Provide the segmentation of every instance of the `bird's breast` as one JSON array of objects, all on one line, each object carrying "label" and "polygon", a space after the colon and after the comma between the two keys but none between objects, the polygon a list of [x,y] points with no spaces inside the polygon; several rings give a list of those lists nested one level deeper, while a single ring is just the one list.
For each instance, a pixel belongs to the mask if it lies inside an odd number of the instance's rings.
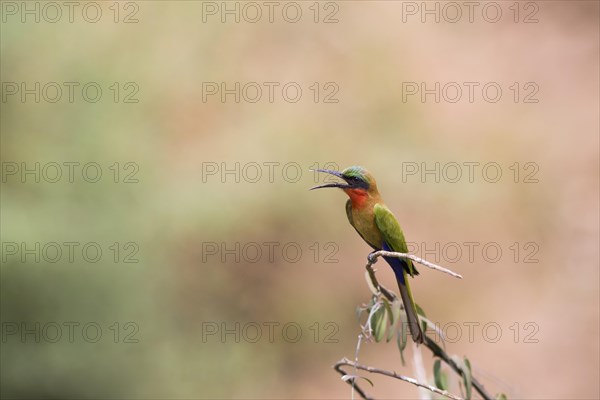
[{"label": "bird's breast", "polygon": [[370,209],[353,209],[352,212],[354,227],[368,244],[375,249],[382,249],[383,238],[376,224],[373,209]]}]

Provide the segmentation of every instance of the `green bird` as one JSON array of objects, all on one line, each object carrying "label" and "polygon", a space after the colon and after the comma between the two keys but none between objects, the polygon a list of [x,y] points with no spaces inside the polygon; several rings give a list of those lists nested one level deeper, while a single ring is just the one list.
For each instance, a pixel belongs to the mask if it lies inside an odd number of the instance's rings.
[{"label": "green bird", "polygon": [[[370,173],[360,166],[352,166],[340,172],[332,170],[320,169],[316,171],[337,176],[345,181],[345,183],[330,183],[311,188],[311,190],[322,188],[340,188],[350,197],[346,204],[346,213],[349,221],[364,241],[376,251],[381,250],[404,253],[408,252],[404,235],[397,220],[391,211],[386,207],[381,196],[378,191],[376,181]],[[422,343],[424,339],[420,325],[415,304],[412,296],[407,277],[408,276],[419,275],[411,260],[389,257],[384,257],[393,270],[398,284],[400,293],[407,316],[408,324],[411,335],[415,343]]]}]

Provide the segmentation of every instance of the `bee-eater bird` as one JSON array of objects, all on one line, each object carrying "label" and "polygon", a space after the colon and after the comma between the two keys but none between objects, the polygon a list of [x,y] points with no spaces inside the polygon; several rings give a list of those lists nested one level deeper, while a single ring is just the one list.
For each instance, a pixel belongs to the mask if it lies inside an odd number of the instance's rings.
[{"label": "bee-eater bird", "polygon": [[[376,181],[370,173],[360,166],[352,166],[340,172],[332,170],[320,169],[316,171],[333,175],[343,179],[346,183],[329,183],[311,188],[311,190],[322,188],[340,188],[350,197],[346,204],[346,212],[348,220],[364,241],[376,251],[381,250],[404,253],[408,252],[406,242],[400,226],[394,215],[386,206],[377,188]],[[407,316],[408,325],[412,337],[415,343],[423,343],[423,334],[419,322],[416,309],[407,278],[409,276],[419,275],[411,260],[389,257],[384,257],[394,272]]]}]

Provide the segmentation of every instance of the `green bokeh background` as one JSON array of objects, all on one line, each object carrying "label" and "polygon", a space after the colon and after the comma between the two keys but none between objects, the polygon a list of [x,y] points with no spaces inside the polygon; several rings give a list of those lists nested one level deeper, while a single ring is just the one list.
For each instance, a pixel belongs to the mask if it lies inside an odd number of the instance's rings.
[{"label": "green bokeh background", "polygon": [[[369,250],[346,222],[343,193],[307,191],[317,181],[310,167],[364,165],[377,177],[380,189],[419,254],[465,275],[462,282],[424,269],[412,287],[416,299],[434,322],[460,324],[462,337],[447,347],[450,353],[469,356],[475,372],[492,392],[504,391],[512,398],[599,398],[598,176],[599,88],[599,3],[539,1],[535,23],[514,21],[509,2],[500,2],[504,18],[492,24],[476,13],[474,22],[420,21],[420,13],[402,22],[403,2],[352,2],[319,3],[320,22],[313,22],[313,2],[298,2],[304,14],[298,23],[288,23],[276,12],[273,22],[220,21],[219,15],[203,17],[202,1],[145,1],[119,4],[119,22],[114,22],[114,3],[99,2],[103,17],[96,23],[86,22],[76,8],[73,24],[65,16],[57,23],[25,21],[4,11],[0,34],[2,83],[95,82],[104,90],[100,102],[86,103],[77,89],[73,104],[63,98],[55,103],[8,95],[1,103],[2,165],[97,162],[104,172],[98,183],[88,183],[76,173],[74,182],[3,176],[1,195],[1,318],[3,326],[0,360],[2,398],[350,398],[350,390],[330,368],[341,357],[353,358],[359,327],[353,310],[370,297],[362,269]],[[299,83],[304,93],[296,104],[283,100],[278,90],[274,101],[238,102],[213,96],[203,101],[202,82],[258,82]],[[496,104],[482,99],[480,90],[471,104],[464,95],[457,103],[403,96],[402,83],[497,82],[504,94]],[[75,261],[46,262],[7,254],[6,243],[95,242],[104,250],[100,262],[90,263],[75,252]],[[410,163],[430,168],[437,163],[498,162],[504,174],[498,183],[487,183],[477,168],[474,183],[464,177],[457,183],[401,174]],[[414,376],[411,364],[402,368],[395,344],[365,344],[360,362]],[[379,398],[417,397],[414,387],[375,376],[372,394]],[[21,324],[62,325],[62,338],[55,343],[29,334],[21,341]],[[263,251],[259,258],[206,253],[208,243],[243,248],[257,242]],[[487,262],[479,250],[470,261],[464,242],[497,243],[504,252],[500,262]],[[514,102],[509,86],[534,82],[539,88],[537,103]],[[335,82],[337,103],[314,102],[310,85]],[[535,163],[537,183],[513,182],[511,164]],[[258,182],[219,173],[236,166],[250,174],[249,162],[263,166]],[[459,243],[464,255],[454,263],[433,250],[437,244]],[[492,321],[502,328],[502,337],[495,343],[484,340],[480,327]],[[90,322],[103,328],[96,344],[82,336],[81,328]],[[123,103],[126,82],[137,84],[136,103]],[[303,251],[296,263],[280,250],[289,242]],[[136,263],[122,262],[128,241],[137,244]],[[287,322],[303,330],[296,343],[281,331]],[[208,326],[237,330],[239,334],[202,336]],[[136,183],[123,183],[126,163],[136,163]],[[378,265],[380,278],[390,288],[395,284],[386,265]],[[525,343],[527,321],[535,323],[537,343]],[[523,262],[529,242],[539,247],[532,264]],[[247,339],[253,324],[261,326],[262,337],[254,343]],[[325,13],[336,10],[337,23],[321,23]],[[465,322],[481,324],[470,341]],[[116,263],[109,247],[116,241],[122,250]],[[70,342],[64,323],[79,323]],[[138,23],[122,23],[124,16],[134,10]],[[118,103],[109,87],[117,81],[121,90]],[[206,176],[207,163],[216,163],[220,172]],[[516,263],[510,248],[515,242],[522,249]],[[271,182],[265,163],[278,163]],[[265,242],[279,243],[271,260]],[[124,341],[134,326],[137,344]],[[119,184],[109,167],[119,162]],[[277,324],[271,341],[266,323]],[[333,248],[333,263],[324,262]],[[518,322],[518,341],[511,327]],[[20,332],[7,334],[13,323]],[[425,355],[427,372],[433,362]]]}]

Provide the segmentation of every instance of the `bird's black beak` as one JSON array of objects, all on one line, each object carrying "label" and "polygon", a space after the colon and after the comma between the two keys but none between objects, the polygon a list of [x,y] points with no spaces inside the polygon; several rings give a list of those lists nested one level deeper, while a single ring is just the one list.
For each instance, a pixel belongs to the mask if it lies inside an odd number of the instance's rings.
[{"label": "bird's black beak", "polygon": [[[342,188],[342,189],[351,187],[350,185],[341,183],[329,183],[327,184],[321,185],[313,187],[309,190],[312,190],[322,188]],[[316,172],[321,172],[333,175],[345,180],[341,172],[340,172],[333,170],[321,169],[317,169]]]}]

